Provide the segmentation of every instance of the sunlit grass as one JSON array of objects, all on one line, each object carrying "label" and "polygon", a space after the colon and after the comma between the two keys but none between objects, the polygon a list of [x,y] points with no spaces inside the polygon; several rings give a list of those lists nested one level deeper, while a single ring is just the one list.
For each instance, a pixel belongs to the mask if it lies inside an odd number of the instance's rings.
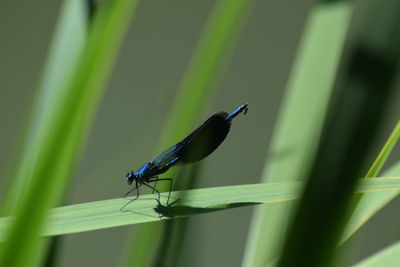
[{"label": "sunlit grass", "polygon": [[[122,198],[77,204],[57,208],[68,186],[69,178],[86,138],[124,35],[136,6],[136,0],[122,0],[106,1],[95,13],[94,20],[89,22],[83,1],[72,0],[63,7],[48,56],[41,84],[33,104],[31,121],[25,130],[24,145],[15,163],[14,183],[2,208],[3,214],[15,214],[13,220],[5,216],[0,219],[0,240],[4,242],[0,248],[0,266],[32,266],[32,261],[46,246],[40,246],[39,236],[57,236],[129,225],[139,227],[125,248],[125,257],[121,257],[121,264],[127,266],[150,266],[158,256],[155,252],[160,236],[160,221],[186,218],[205,213],[214,213],[229,209],[257,205],[263,216],[255,216],[244,252],[244,266],[262,266],[275,261],[281,253],[282,237],[289,222],[288,204],[301,197],[300,192],[309,171],[316,158],[315,154],[331,97],[336,81],[338,69],[343,59],[342,53],[351,22],[353,2],[319,2],[311,11],[288,79],[285,96],[278,117],[271,148],[259,141],[269,151],[261,181],[271,183],[220,187],[173,192],[171,200],[178,200],[183,192],[185,196],[168,206],[157,205],[154,195],[144,195],[121,210],[127,200]],[[253,0],[222,0],[217,1],[199,38],[161,132],[155,151],[160,152],[191,131],[213,101],[217,91],[216,83],[222,74],[252,7]],[[381,176],[375,179],[361,179],[357,192],[358,201],[344,230],[338,224],[337,229],[344,232],[342,240],[347,240],[374,215],[400,193],[400,178],[393,178],[400,175],[399,162],[382,173],[382,169],[400,136],[399,122],[367,174],[367,178]],[[375,266],[397,261],[400,256],[399,245],[395,244],[387,249],[362,262],[359,266]],[[393,54],[396,41],[383,39],[385,32],[372,27],[377,35],[368,40],[379,48],[390,47]],[[308,240],[288,240],[303,245]],[[179,253],[175,253],[172,262],[176,262]],[[390,24],[390,19],[378,22]],[[176,171],[167,175],[176,177]],[[341,146],[339,141],[333,151]],[[333,249],[327,254],[334,255]]]}]

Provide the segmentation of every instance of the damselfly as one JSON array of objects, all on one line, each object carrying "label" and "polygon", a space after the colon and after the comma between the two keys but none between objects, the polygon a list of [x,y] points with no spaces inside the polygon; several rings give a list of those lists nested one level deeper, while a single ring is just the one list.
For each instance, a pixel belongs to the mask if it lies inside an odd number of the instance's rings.
[{"label": "damselfly", "polygon": [[[159,178],[158,175],[163,173],[176,164],[180,163],[184,164],[188,163],[192,163],[203,159],[212,153],[225,139],[230,129],[232,119],[242,112],[246,113],[248,108],[248,104],[242,104],[231,113],[220,112],[213,115],[200,126],[180,142],[161,153],[149,162],[144,164],[137,172],[129,171],[125,178],[126,182],[130,185],[134,182],[135,187],[126,194],[127,195],[135,189],[137,193],[136,197],[126,204],[124,207],[131,202],[139,197],[139,188],[142,184],[148,187],[158,194],[158,201],[160,201],[160,192],[156,189],[155,184],[159,181],[169,181],[169,193],[167,203],[168,204],[172,187],[172,178]],[[155,182],[154,186],[149,184]]]}]

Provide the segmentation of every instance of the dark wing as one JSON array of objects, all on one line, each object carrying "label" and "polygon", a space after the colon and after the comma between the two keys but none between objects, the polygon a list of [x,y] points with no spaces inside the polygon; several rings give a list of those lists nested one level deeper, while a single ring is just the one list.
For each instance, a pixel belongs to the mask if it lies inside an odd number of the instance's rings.
[{"label": "dark wing", "polygon": [[230,120],[225,120],[228,114],[225,112],[221,112],[213,115],[194,131],[182,141],[176,145],[182,144],[182,146],[178,149],[177,153],[182,163],[189,163],[198,161],[205,158],[210,154],[223,142],[227,135],[230,129]]},{"label": "dark wing", "polygon": [[205,158],[215,150],[225,139],[230,129],[230,120],[225,120],[228,114],[225,112],[221,112],[213,115],[184,139],[180,142],[156,156],[151,162],[160,167],[167,165],[178,158],[178,160],[173,165],[178,162],[187,163],[195,162]]},{"label": "dark wing", "polygon": [[155,157],[155,158],[151,160],[152,163],[160,167],[164,166],[168,164],[177,158],[179,153],[182,148],[182,146],[181,142],[169,148]]},{"label": "dark wing", "polygon": [[162,152],[152,159],[151,162],[161,167],[171,162],[176,159],[176,158],[181,156],[181,152],[182,148],[192,140],[198,133],[203,127],[205,123],[199,127],[195,130],[188,136],[182,141]]}]

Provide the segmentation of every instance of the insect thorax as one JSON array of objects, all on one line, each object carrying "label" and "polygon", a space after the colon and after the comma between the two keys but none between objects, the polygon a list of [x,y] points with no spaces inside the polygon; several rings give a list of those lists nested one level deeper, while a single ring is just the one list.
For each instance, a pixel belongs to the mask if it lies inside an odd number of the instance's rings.
[{"label": "insect thorax", "polygon": [[146,181],[150,178],[156,176],[158,173],[158,166],[150,162],[147,162],[149,163],[145,163],[136,173],[136,176],[140,179]]}]

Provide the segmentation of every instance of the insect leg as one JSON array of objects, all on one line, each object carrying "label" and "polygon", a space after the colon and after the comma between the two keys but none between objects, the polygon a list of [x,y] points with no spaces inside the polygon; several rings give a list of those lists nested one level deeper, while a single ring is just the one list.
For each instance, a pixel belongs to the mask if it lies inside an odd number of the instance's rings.
[{"label": "insect leg", "polygon": [[136,190],[136,188],[134,188],[130,190],[122,197],[126,198],[132,191]]},{"label": "insect leg", "polygon": [[[170,184],[169,189],[169,193],[167,201],[167,206],[169,203],[169,201],[172,189],[172,179],[170,178],[155,178],[157,179],[152,179],[148,181],[151,182],[165,181],[169,181]],[[156,190],[158,193],[160,195],[159,191]]]},{"label": "insect leg", "polygon": [[135,188],[132,189],[127,192],[124,196],[125,199],[129,194],[135,190],[137,191],[137,195],[135,199],[137,199],[139,197],[139,193],[138,184],[136,180],[135,183]]},{"label": "insect leg", "polygon": [[[160,204],[160,193],[156,188],[152,186],[147,183],[143,182],[143,186],[144,185],[150,188],[158,194],[158,201]],[[148,182],[152,182],[154,181],[150,181]]]},{"label": "insect leg", "polygon": [[128,201],[125,205],[120,208],[120,211],[124,211],[122,210],[128,205],[135,200],[139,198],[140,192],[139,194],[138,183],[139,182],[135,181],[135,188],[128,191],[124,196],[124,198],[131,192],[136,189],[137,193],[136,197]]},{"label": "insect leg", "polygon": [[[154,188],[156,188],[157,180],[158,182],[158,178],[156,175],[155,177],[150,179],[149,182],[151,182],[155,181],[154,186]],[[155,190],[153,188],[152,193],[153,194]]]}]

